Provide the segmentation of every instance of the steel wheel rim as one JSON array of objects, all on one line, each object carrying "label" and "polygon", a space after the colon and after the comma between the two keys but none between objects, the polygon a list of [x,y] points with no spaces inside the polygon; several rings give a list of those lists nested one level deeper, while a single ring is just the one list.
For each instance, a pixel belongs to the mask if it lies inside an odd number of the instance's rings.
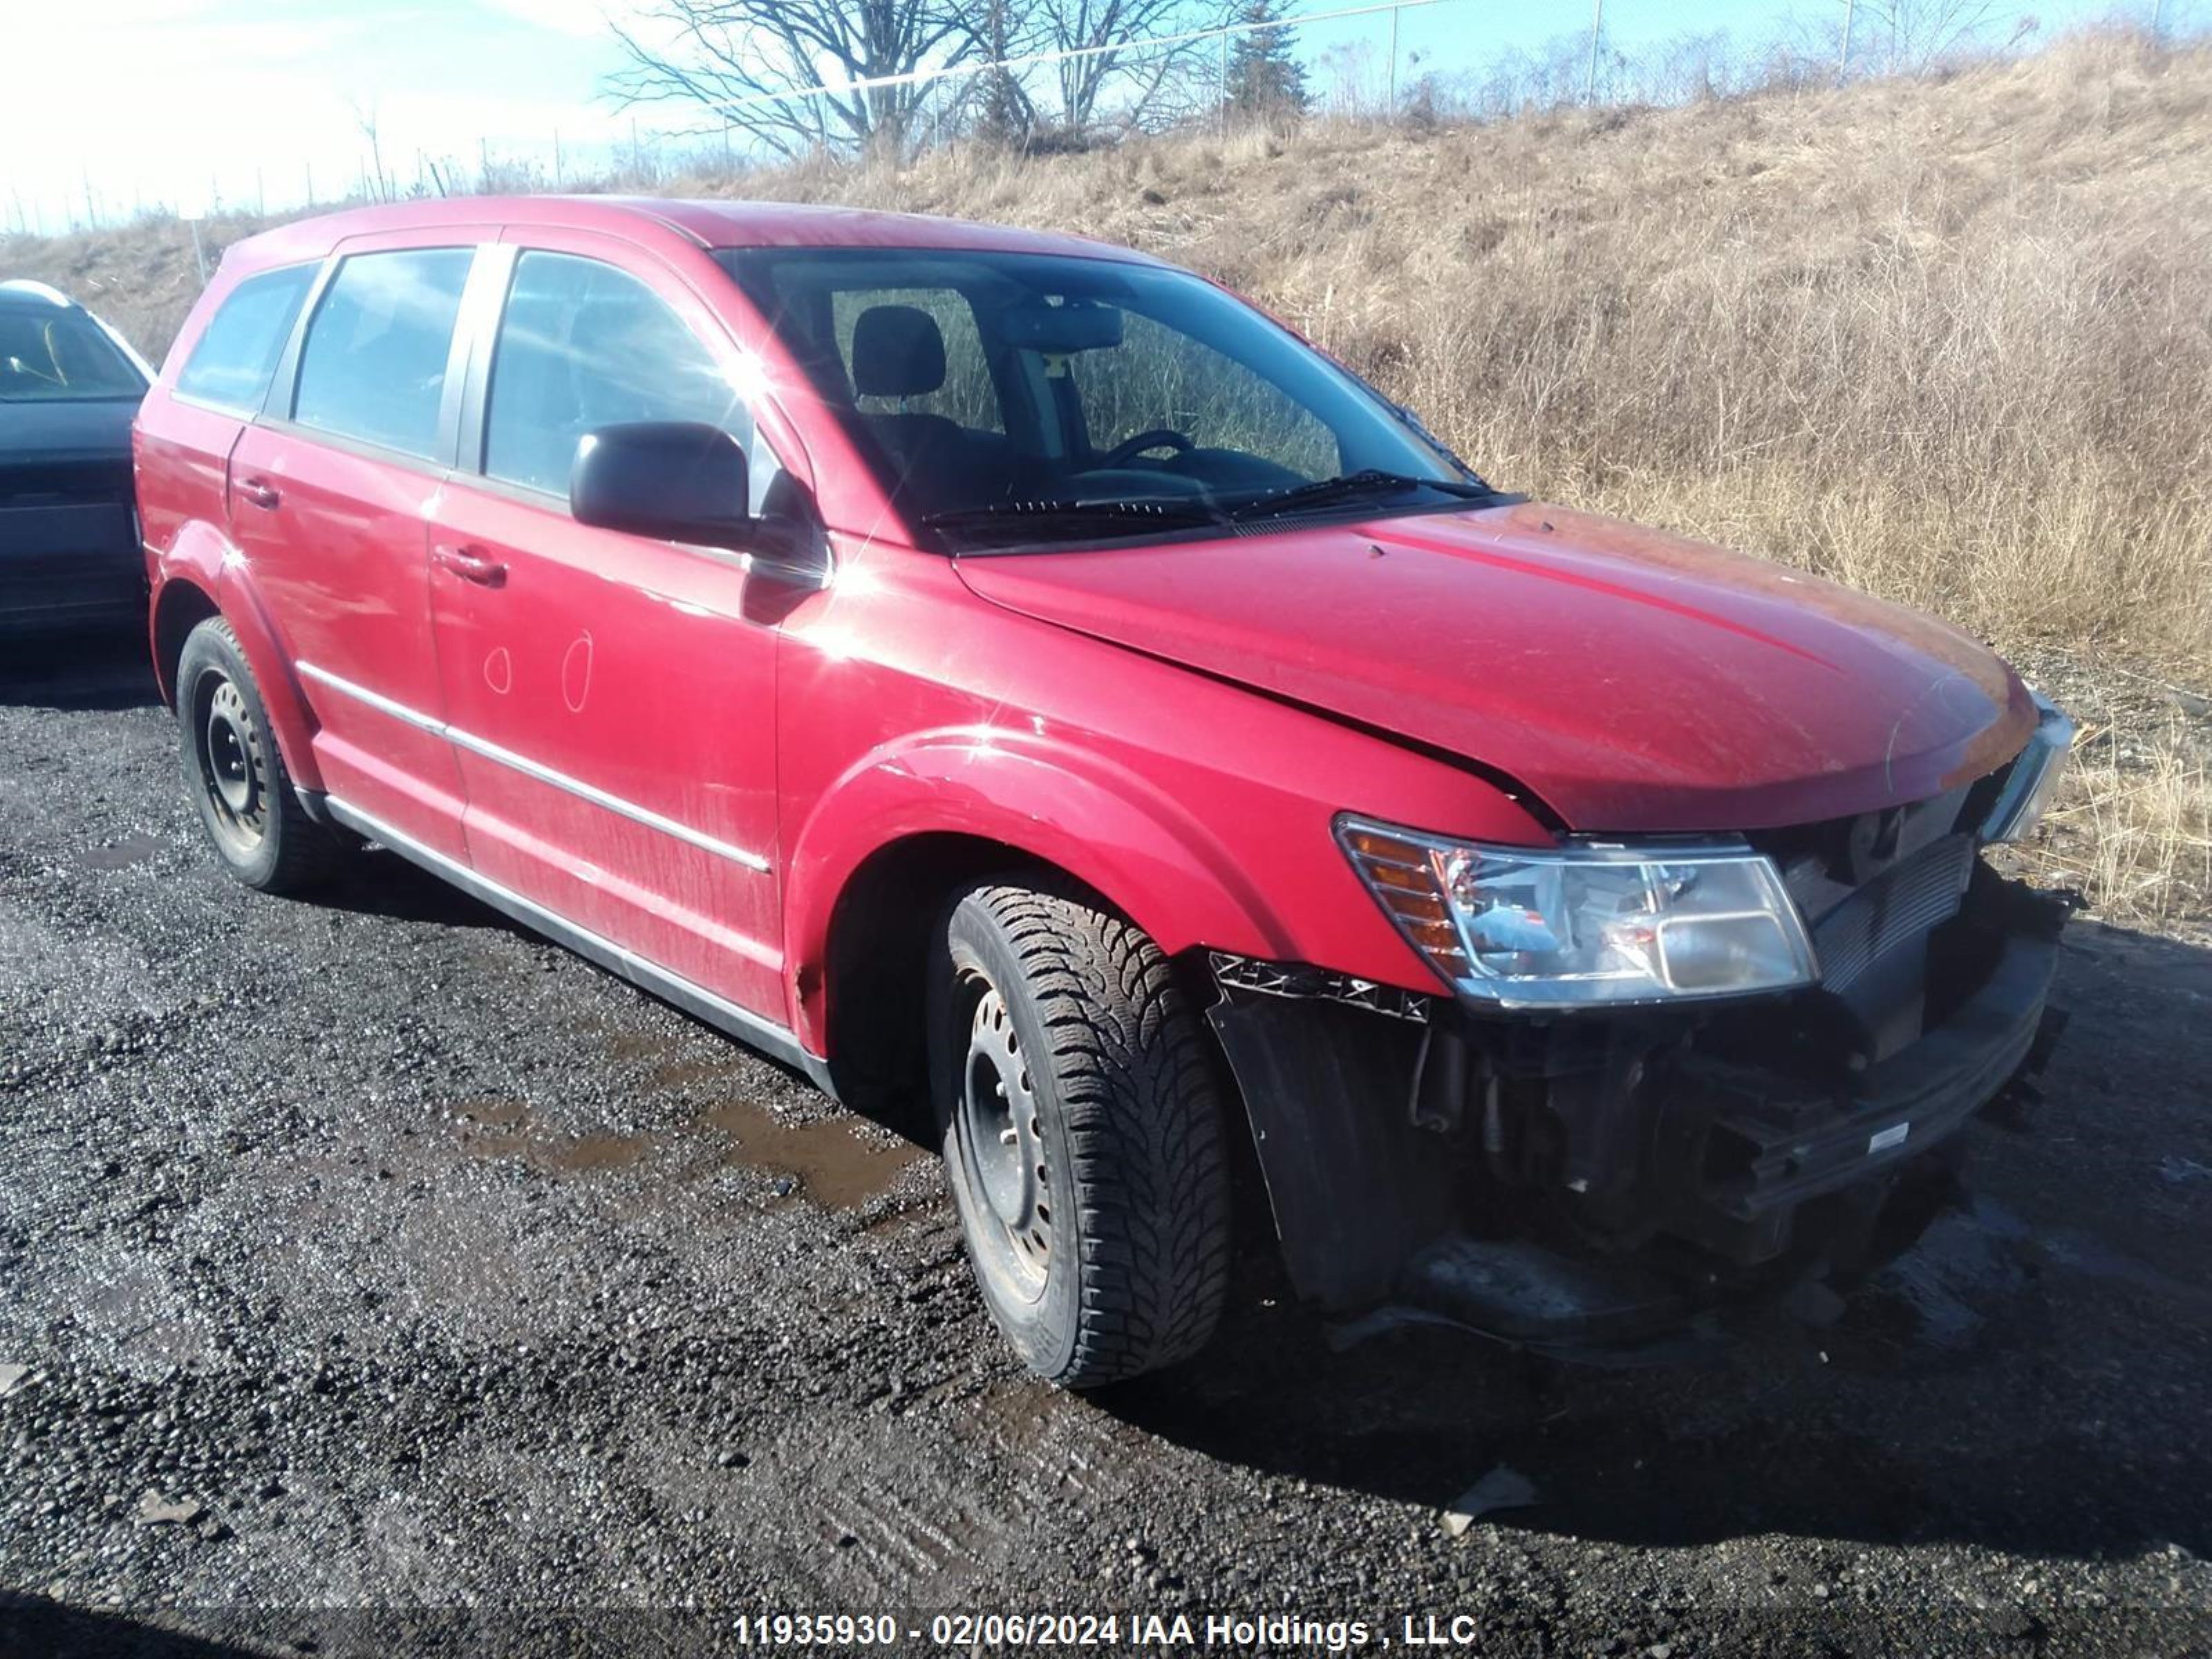
[{"label": "steel wheel rim", "polygon": [[1010,1010],[1000,992],[978,975],[967,978],[969,1023],[955,1116],[955,1139],[971,1202],[979,1242],[999,1279],[1026,1303],[1042,1296],[1052,1261],[1052,1185],[1038,1103]]},{"label": "steel wheel rim", "polygon": [[221,670],[210,668],[200,675],[190,709],[196,763],[217,838],[240,854],[250,855],[260,847],[267,831],[267,764],[258,729],[240,686]]}]

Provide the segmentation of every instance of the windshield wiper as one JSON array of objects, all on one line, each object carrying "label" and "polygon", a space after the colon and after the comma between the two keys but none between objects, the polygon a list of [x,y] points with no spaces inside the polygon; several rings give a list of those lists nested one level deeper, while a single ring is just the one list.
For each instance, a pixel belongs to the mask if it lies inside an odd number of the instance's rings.
[{"label": "windshield wiper", "polygon": [[1226,522],[1221,513],[1194,500],[1081,501],[1065,498],[1027,501],[1007,501],[942,510],[925,515],[919,523],[930,530],[975,530],[1103,523],[1139,529],[1147,526],[1167,529]]},{"label": "windshield wiper", "polygon": [[1370,497],[1391,495],[1425,489],[1467,500],[1487,500],[1499,494],[1489,486],[1473,480],[1426,478],[1374,469],[1368,469],[1290,488],[1255,498],[1232,508],[1229,516],[1237,521],[1270,517]]}]

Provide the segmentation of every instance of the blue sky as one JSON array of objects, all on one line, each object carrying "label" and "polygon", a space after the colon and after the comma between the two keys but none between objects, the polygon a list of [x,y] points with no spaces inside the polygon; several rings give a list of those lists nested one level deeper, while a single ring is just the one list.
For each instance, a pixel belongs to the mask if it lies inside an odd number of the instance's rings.
[{"label": "blue sky", "polygon": [[[94,207],[105,221],[157,204],[201,213],[213,202],[283,207],[356,190],[370,155],[364,125],[375,124],[388,173],[411,185],[430,161],[474,164],[484,154],[550,168],[557,134],[567,166],[591,169],[629,142],[635,118],[646,136],[677,118],[660,111],[625,113],[604,95],[603,80],[621,61],[606,22],[609,13],[635,21],[642,0],[32,0],[6,24],[11,72],[0,106],[0,223],[57,229]],[[1400,58],[1449,73],[1589,32],[1587,4],[1509,5],[1486,0],[1446,0],[1401,14]],[[1669,38],[1723,33],[1741,49],[1778,37],[1832,32],[1844,0],[1605,0],[1605,35],[1610,47],[1633,55]],[[1332,46],[1346,46],[1370,75],[1387,64],[1388,19],[1371,17],[1316,25],[1304,32],[1300,52],[1316,65]],[[2032,15],[2043,35],[2113,9],[2114,0],[1993,0],[1998,33]],[[1286,12],[1328,11],[1358,0],[1291,0]],[[2212,0],[2167,0],[2169,14],[2212,9]],[[1893,0],[1858,0],[1863,40],[1870,9]],[[2117,0],[2124,9],[2146,10],[2153,0]]]}]

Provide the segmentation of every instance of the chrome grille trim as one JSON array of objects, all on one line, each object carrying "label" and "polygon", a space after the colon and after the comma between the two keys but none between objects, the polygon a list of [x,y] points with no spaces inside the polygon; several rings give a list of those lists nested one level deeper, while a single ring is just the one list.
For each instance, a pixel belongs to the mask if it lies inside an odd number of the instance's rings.
[{"label": "chrome grille trim", "polygon": [[1887,952],[1922,936],[1958,914],[1973,867],[1975,851],[1972,836],[1958,832],[1939,839],[1862,886],[1814,927],[1814,939],[1823,971],[1822,988],[1831,992],[1844,992]]}]

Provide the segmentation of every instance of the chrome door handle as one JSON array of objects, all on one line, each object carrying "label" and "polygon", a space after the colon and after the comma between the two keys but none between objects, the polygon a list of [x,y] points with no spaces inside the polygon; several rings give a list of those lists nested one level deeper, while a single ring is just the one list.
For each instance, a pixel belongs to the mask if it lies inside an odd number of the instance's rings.
[{"label": "chrome door handle", "polygon": [[482,548],[472,545],[452,546],[439,545],[433,548],[433,562],[464,580],[489,587],[503,586],[507,574],[507,564],[490,556]]},{"label": "chrome door handle", "polygon": [[238,486],[239,494],[252,505],[264,510],[275,510],[281,503],[281,493],[261,477],[244,479]]}]

